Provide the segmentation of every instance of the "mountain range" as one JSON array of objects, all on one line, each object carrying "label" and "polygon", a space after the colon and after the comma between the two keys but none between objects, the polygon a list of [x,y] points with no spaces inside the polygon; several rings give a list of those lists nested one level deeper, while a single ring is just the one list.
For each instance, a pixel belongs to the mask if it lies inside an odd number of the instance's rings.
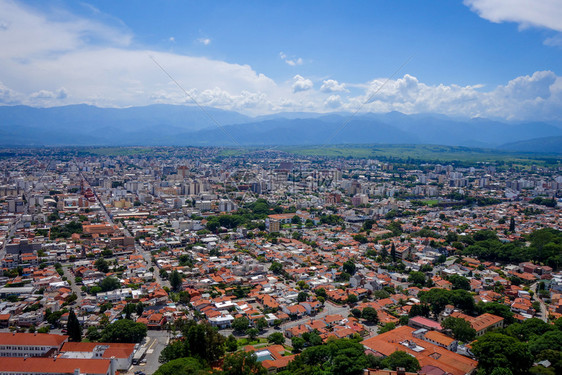
[{"label": "mountain range", "polygon": [[562,125],[558,123],[532,122],[505,122],[483,118],[465,119],[453,118],[437,114],[422,114],[408,115],[397,112],[381,114],[363,113],[353,116],[348,113],[281,113],[265,116],[251,117],[235,112],[206,107],[202,109],[192,106],[180,106],[160,104],[140,107],[120,108],[102,108],[86,105],[76,105],[46,108],[38,108],[23,106],[0,106],[0,146],[39,145],[51,146],[74,145],[80,146],[93,145],[121,146],[140,145],[194,145],[198,146],[275,145],[321,145],[344,144],[435,144],[457,146],[497,148],[512,151],[562,153]]}]

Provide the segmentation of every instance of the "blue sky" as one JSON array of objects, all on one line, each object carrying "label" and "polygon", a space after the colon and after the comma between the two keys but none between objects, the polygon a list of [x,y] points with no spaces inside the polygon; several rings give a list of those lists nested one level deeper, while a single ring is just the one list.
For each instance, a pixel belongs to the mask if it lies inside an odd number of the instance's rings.
[{"label": "blue sky", "polygon": [[[200,104],[234,110],[253,115],[284,111],[361,111],[419,113],[433,112],[456,116],[527,120],[532,119],[562,121],[562,0],[294,1],[89,1],[26,1],[0,0],[0,103],[10,105],[52,106],[81,103],[117,107],[159,103],[190,104],[192,100],[164,75],[150,57],[159,62]],[[405,66],[392,76],[406,62]]]}]

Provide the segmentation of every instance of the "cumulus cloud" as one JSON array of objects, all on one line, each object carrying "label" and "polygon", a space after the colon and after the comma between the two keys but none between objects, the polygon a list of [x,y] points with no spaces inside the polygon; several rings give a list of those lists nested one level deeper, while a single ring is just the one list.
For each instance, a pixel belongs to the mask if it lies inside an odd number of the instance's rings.
[{"label": "cumulus cloud", "polygon": [[30,100],[31,99],[40,99],[44,100],[55,99],[61,100],[66,99],[68,95],[66,89],[62,88],[55,92],[46,90],[41,90],[33,93],[29,95]]},{"label": "cumulus cloud", "polygon": [[309,79],[307,79],[299,75],[295,75],[293,78],[294,83],[293,83],[292,87],[293,93],[295,93],[309,90],[313,88],[313,82]]},{"label": "cumulus cloud", "polygon": [[523,28],[531,26],[540,27],[562,32],[562,8],[560,0],[464,0],[464,4],[468,6],[481,17],[495,23],[506,22],[516,22]]},{"label": "cumulus cloud", "polygon": [[[375,79],[368,82],[339,82],[334,79],[323,80],[320,90],[315,90],[313,81],[300,75],[279,83],[255,70],[250,66],[204,58],[138,48],[131,45],[132,34],[119,24],[111,26],[92,20],[65,13],[54,16],[11,1],[0,0],[0,105],[24,104],[34,106],[49,106],[84,103],[105,107],[122,107],[157,103],[180,104],[192,104],[190,96],[203,105],[239,111],[251,115],[265,114],[282,111],[355,111],[425,113],[432,112],[458,116],[476,116],[523,120],[562,120],[562,78],[549,71],[532,72],[495,87],[489,87],[484,91],[482,85],[430,85],[409,74],[393,80]],[[190,93],[187,95],[155,65],[150,55]]]},{"label": "cumulus cloud", "polygon": [[198,42],[206,46],[210,44],[211,43],[211,39],[209,38],[200,38],[199,37]]},{"label": "cumulus cloud", "polygon": [[345,88],[345,84],[340,84],[338,81],[330,79],[328,80],[324,80],[322,85],[320,89],[320,91],[328,93],[335,92],[350,92]]},{"label": "cumulus cloud", "polygon": [[[125,28],[113,26],[61,12],[54,14],[41,13],[11,1],[0,1],[0,45],[2,45],[2,55],[17,58],[25,58],[34,57],[55,52],[71,51],[83,47],[88,44],[119,46],[129,46],[132,36]],[[59,21],[60,17],[64,17],[64,21]]]},{"label": "cumulus cloud", "polygon": [[12,104],[16,104],[20,102],[21,98],[20,97],[21,95],[16,92],[5,85],[1,82],[0,83],[0,104],[8,105]]},{"label": "cumulus cloud", "polygon": [[326,99],[324,103],[327,108],[333,109],[341,107],[342,103],[341,98],[339,95],[331,95]]},{"label": "cumulus cloud", "polygon": [[302,58],[298,57],[299,58],[288,58],[288,57],[284,52],[280,52],[279,57],[283,60],[289,65],[292,66],[302,65],[303,63],[303,62]]},{"label": "cumulus cloud", "polygon": [[[558,77],[552,71],[538,71],[529,76],[520,76],[487,92],[482,91],[482,85],[430,85],[420,82],[417,78],[407,74],[401,78],[389,81],[383,87],[384,79],[378,79],[371,81],[365,91],[365,95],[355,98],[350,107],[358,107],[365,103],[363,109],[367,111],[379,112],[398,111],[405,113],[425,113],[432,112],[456,116],[500,118],[514,120],[528,120],[537,119],[562,120],[562,77]],[[344,104],[350,109],[349,104]]]}]

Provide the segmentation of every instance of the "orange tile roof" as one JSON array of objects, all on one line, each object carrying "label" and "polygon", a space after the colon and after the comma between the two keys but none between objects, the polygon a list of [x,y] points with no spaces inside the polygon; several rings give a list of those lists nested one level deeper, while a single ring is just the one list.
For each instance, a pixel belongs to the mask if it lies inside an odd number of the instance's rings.
[{"label": "orange tile roof", "polygon": [[9,357],[4,357],[0,362],[0,372],[9,373],[26,373],[57,374],[74,374],[75,369],[79,368],[81,373],[85,373],[93,375],[101,374],[105,375],[109,372],[111,360],[107,359],[77,359],[55,358],[49,358],[31,357],[27,358]]},{"label": "orange tile roof", "polygon": [[4,345],[29,346],[60,346],[67,340],[69,336],[53,334],[41,333],[20,333],[0,332],[0,342]]},{"label": "orange tile roof", "polygon": [[431,340],[439,344],[446,346],[446,347],[453,343],[455,340],[439,332],[435,331],[428,331],[425,335],[426,338]]},{"label": "orange tile roof", "polygon": [[[477,366],[477,361],[471,359],[450,351],[444,348],[426,341],[418,339],[413,336],[414,328],[407,326],[401,326],[395,329],[377,336],[368,339],[362,342],[364,346],[374,351],[387,356],[396,351],[404,351],[417,358],[421,366],[431,365],[439,368],[454,375],[464,375],[473,371]],[[400,343],[406,341],[413,343],[424,349],[420,351],[416,351]]]}]

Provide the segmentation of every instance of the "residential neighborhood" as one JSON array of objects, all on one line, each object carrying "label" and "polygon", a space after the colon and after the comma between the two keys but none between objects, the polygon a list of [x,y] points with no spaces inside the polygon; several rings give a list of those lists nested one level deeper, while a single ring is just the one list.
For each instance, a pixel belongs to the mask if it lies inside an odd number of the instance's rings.
[{"label": "residential neighborhood", "polygon": [[[0,357],[0,373],[10,373],[24,365],[28,374],[47,366],[60,366],[62,374],[75,369],[89,374],[154,373],[162,363],[175,359],[168,348],[185,341],[190,322],[208,325],[226,340],[226,352],[252,354],[268,373],[285,373],[306,349],[342,341],[360,345],[369,364],[380,366],[396,352],[404,352],[420,365],[413,371],[423,374],[475,374],[482,356],[479,341],[514,327],[540,324],[545,333],[560,327],[562,312],[562,170],[561,166],[481,163],[461,165],[426,162],[397,163],[371,159],[337,159],[288,155],[276,150],[232,157],[219,148],[156,148],[148,155],[136,154],[106,155],[90,153],[87,149],[39,149],[0,159],[0,298]],[[539,349],[528,367],[558,371],[560,363],[540,356]],[[377,372],[366,364],[365,371]]]}]

